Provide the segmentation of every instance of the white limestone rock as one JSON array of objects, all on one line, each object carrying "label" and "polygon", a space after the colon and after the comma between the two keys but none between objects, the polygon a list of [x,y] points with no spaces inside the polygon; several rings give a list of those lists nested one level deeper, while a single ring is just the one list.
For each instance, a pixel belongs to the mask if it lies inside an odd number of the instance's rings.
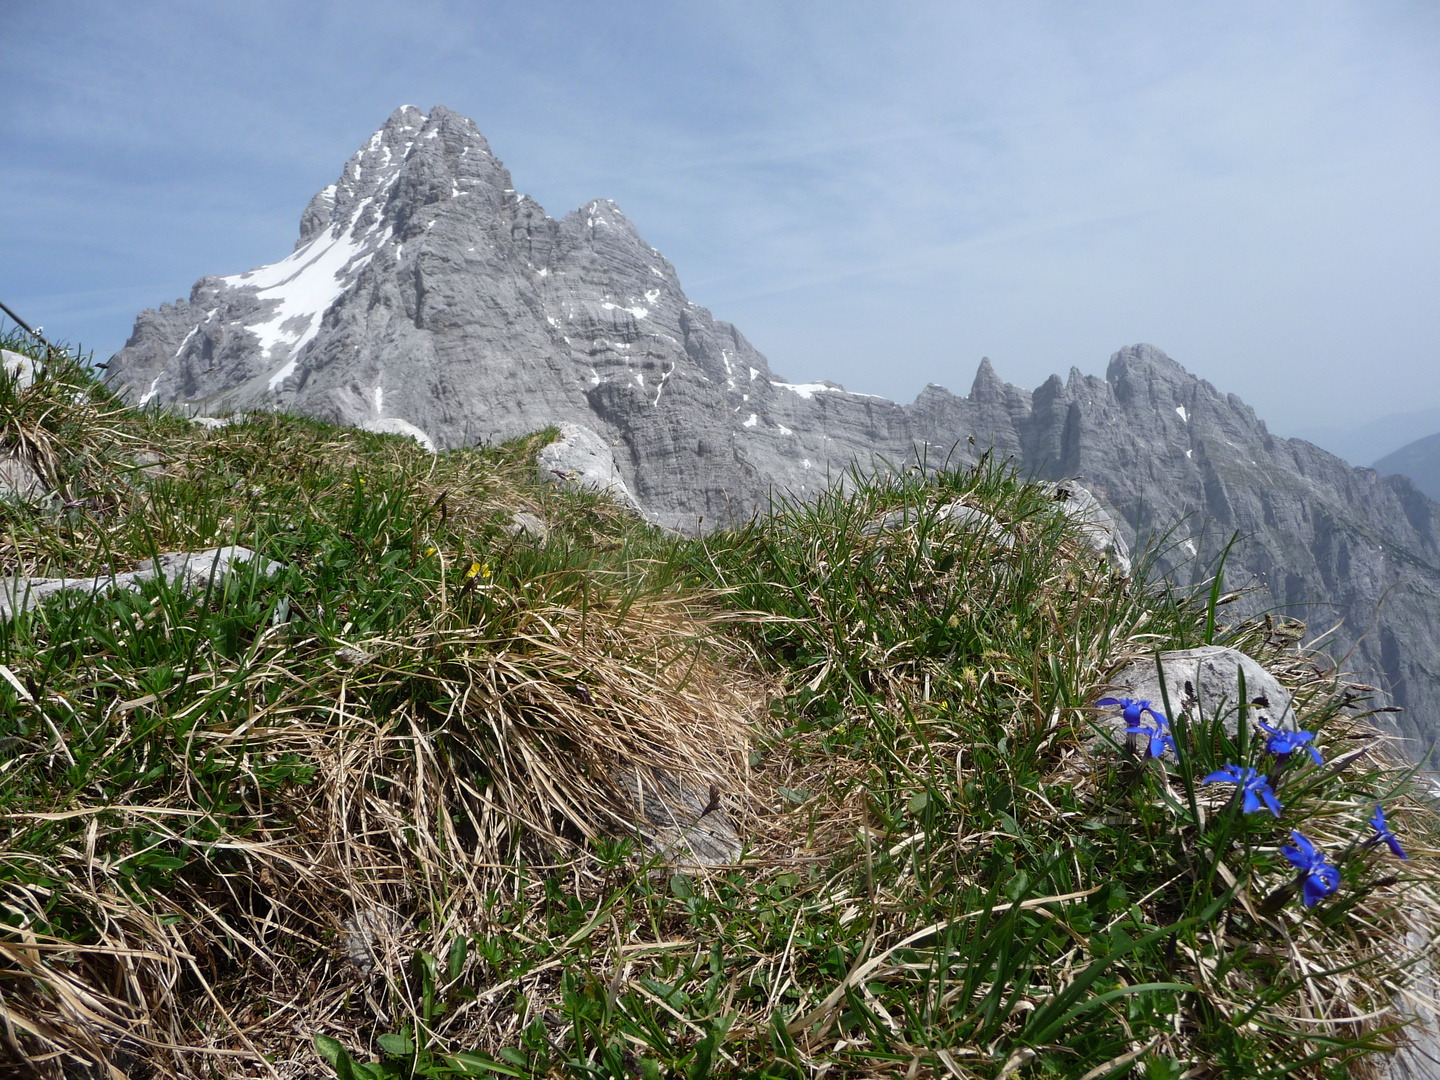
[{"label": "white limestone rock", "polygon": [[[79,592],[95,596],[114,590],[140,591],[142,584],[160,577],[169,582],[182,581],[185,589],[193,591],[204,589],[213,580],[213,588],[221,587],[229,575],[258,557],[254,551],[240,546],[227,546],[193,553],[181,552],[163,554],[135,571],[84,578],[27,578],[18,576],[0,579],[0,617],[8,618],[19,612],[31,611],[49,597],[64,592]],[[269,576],[283,569],[282,564],[267,560],[260,569],[261,576]]]},{"label": "white limestone rock", "polygon": [[708,790],[696,780],[658,769],[646,774],[627,768],[617,770],[616,781],[636,812],[635,826],[644,856],[658,856],[667,864],[682,871],[735,863],[742,853],[742,842],[730,817],[719,804],[719,789],[712,785]]},{"label": "white limestone rock", "polygon": [[[991,539],[1000,547],[1008,550],[1014,546],[1014,538],[996,519],[978,508],[956,501],[939,506],[933,510],[933,520],[936,524],[947,523],[961,528],[983,533]],[[886,531],[916,528],[927,511],[903,507],[886,513],[880,518],[865,525],[862,530],[862,534],[874,536]]]},{"label": "white limestone rock", "polygon": [[1079,525],[1082,538],[1091,549],[1103,556],[1122,575],[1129,576],[1132,568],[1128,547],[1117,520],[1091,492],[1073,480],[1063,480],[1051,486],[1052,496],[1064,513]]},{"label": "white limestone rock", "polygon": [[549,530],[543,519],[529,512],[520,511],[512,514],[510,519],[504,528],[510,535],[520,537],[528,537],[537,542],[543,542],[548,538]]},{"label": "white limestone rock", "polygon": [[27,389],[34,385],[36,369],[35,362],[28,356],[9,350],[0,350],[0,363],[6,377],[13,381],[15,389]]},{"label": "white limestone rock", "polygon": [[639,513],[641,507],[631,494],[616,463],[613,450],[603,438],[591,429],[569,422],[560,424],[560,435],[558,439],[540,450],[537,456],[537,466],[542,479],[561,486],[576,486],[610,494],[615,499]]},{"label": "white limestone rock", "polygon": [[48,489],[43,480],[25,460],[15,454],[2,454],[0,458],[0,500],[10,500],[22,503],[31,503],[41,499],[47,494]]},{"label": "white limestone rock", "polygon": [[412,437],[424,449],[432,454],[436,453],[435,444],[427,433],[405,420],[392,417],[367,420],[360,424],[361,429],[372,432]]},{"label": "white limestone rock", "polygon": [[[1221,646],[1209,646],[1192,649],[1162,652],[1160,656],[1171,713],[1185,712],[1191,724],[1217,719],[1233,739],[1239,732],[1239,672],[1245,675],[1246,715],[1251,737],[1266,738],[1266,733],[1258,726],[1261,721],[1278,730],[1295,730],[1298,726],[1290,693],[1260,664],[1241,651]],[[1111,679],[1109,697],[1126,697],[1149,700],[1158,712],[1166,712],[1159,676],[1153,658],[1129,663]],[[1124,723],[1116,711],[1097,720],[1119,742],[1124,743]]]}]

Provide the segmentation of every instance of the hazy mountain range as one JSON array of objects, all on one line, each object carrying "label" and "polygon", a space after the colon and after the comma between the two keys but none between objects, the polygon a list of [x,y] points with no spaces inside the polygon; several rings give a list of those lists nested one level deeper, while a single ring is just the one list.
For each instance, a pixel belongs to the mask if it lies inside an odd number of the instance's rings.
[{"label": "hazy mountain range", "polygon": [[1433,500],[1440,500],[1440,434],[1432,434],[1408,444],[1376,461],[1373,467],[1383,475],[1403,474],[1412,480],[1418,488]]},{"label": "hazy mountain range", "polygon": [[1440,407],[1391,414],[1353,426],[1341,424],[1311,427],[1296,431],[1295,435],[1322,447],[1351,463],[1379,468],[1380,461],[1410,443],[1440,432]]}]

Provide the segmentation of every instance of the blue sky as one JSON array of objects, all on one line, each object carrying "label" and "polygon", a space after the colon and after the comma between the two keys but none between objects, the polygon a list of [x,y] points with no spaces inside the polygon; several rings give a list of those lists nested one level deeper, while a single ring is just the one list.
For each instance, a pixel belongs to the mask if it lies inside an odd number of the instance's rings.
[{"label": "blue sky", "polygon": [[738,325],[782,374],[908,401],[931,380],[964,393],[983,354],[1007,380],[1029,387],[1073,365],[1100,374],[1115,348],[1148,340],[1215,385],[1244,398],[1280,433],[1313,432],[1440,405],[1440,4],[1418,3],[744,3],[82,3],[0,0],[8,49],[0,106],[0,301],[104,356],[123,344],[137,311],[186,294],[197,277],[270,263],[291,251],[304,205],[399,104],[443,104],[474,119],[522,189],[557,217],[594,197],[611,197],[677,268],[690,298]]}]

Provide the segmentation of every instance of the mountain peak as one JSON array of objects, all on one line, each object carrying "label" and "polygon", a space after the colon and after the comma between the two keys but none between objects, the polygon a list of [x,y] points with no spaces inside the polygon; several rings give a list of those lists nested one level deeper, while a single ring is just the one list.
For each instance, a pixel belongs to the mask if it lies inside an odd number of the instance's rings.
[{"label": "mountain peak", "polygon": [[971,400],[976,401],[997,398],[1003,395],[1006,385],[998,375],[988,357],[982,357],[972,384],[970,395]]}]

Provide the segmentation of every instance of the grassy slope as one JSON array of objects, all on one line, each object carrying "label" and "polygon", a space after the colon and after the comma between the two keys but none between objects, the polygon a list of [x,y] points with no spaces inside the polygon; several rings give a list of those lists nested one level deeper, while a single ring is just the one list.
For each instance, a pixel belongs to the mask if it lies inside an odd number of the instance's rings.
[{"label": "grassy slope", "polygon": [[[0,993],[0,1051],[38,1075],[108,1075],[1005,1076],[1324,1076],[1365,1069],[1361,1053],[1390,1046],[1404,935],[1434,912],[1434,816],[1405,792],[1348,689],[1296,652],[1297,628],[1260,623],[1218,631],[1284,676],[1330,765],[1286,773],[1283,819],[1235,813],[1229,789],[1195,782],[1226,761],[1268,762],[1208,727],[1181,734],[1181,761],[1141,764],[1095,734],[1093,705],[1118,663],[1204,641],[1208,603],[1118,579],[1079,543],[1041,491],[994,467],[880,482],[699,541],[663,536],[596,496],[552,492],[533,478],[534,440],[432,458],[410,441],[269,415],[209,434],[177,419],[118,408],[74,363],[52,355],[47,377],[28,392],[0,385],[0,442],[32,461],[56,492],[42,507],[2,504],[4,572],[87,574],[131,568],[160,552],[241,543],[286,566],[270,579],[249,573],[192,596],[159,582],[139,594],[68,598],[0,626],[0,660],[22,688],[0,681]],[[644,852],[616,781],[618,764],[711,783],[748,844],[737,866],[685,873]],[[1354,851],[1337,894],[1310,910],[1280,892],[1293,878],[1278,849],[1295,827],[1338,855],[1380,798],[1415,859]],[[1019,540],[1013,548],[934,519],[933,506],[957,497],[990,512]],[[898,505],[918,512],[919,527],[867,536],[862,527]],[[545,543],[506,529],[514,510],[538,514],[552,529]]]}]

